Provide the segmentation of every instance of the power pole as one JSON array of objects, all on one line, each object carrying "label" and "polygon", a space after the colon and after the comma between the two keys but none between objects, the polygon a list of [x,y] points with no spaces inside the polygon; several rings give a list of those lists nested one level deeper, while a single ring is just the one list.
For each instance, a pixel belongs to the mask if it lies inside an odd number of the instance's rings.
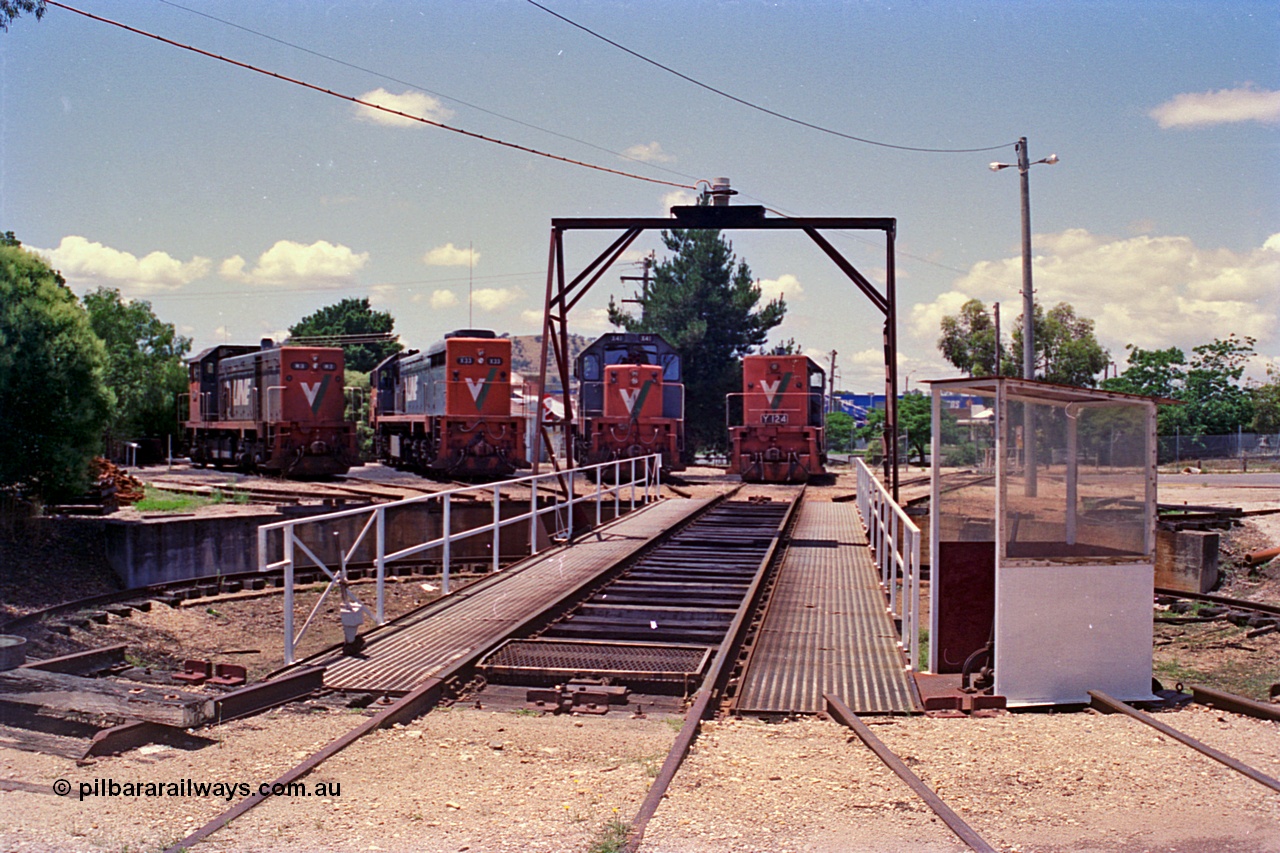
[{"label": "power pole", "polygon": [[650,275],[655,259],[653,252],[642,259],[642,276],[620,276],[620,281],[640,281],[642,288],[640,298],[636,299],[623,299],[622,302],[627,303],[637,303],[643,306],[647,303],[650,280]]},{"label": "power pole", "polygon": [[994,374],[997,378],[1001,376],[1002,370],[1002,349],[1001,334],[1000,311],[1000,302],[994,302],[994,324],[996,352]]},{"label": "power pole", "polygon": [[830,354],[831,363],[829,374],[829,390],[827,411],[832,413],[835,409],[834,391],[836,368],[836,363],[837,351],[833,349]]}]

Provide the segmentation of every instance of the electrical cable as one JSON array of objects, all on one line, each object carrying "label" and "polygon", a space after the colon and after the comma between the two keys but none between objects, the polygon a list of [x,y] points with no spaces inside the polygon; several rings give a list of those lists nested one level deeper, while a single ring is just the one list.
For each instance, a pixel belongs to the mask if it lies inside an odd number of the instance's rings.
[{"label": "electrical cable", "polygon": [[562,156],[487,136],[387,107],[226,57],[75,8],[55,0],[46,0],[47,4],[157,41],[241,68],[369,108],[459,134],[466,137],[577,166],[645,182],[685,189],[696,190],[696,184],[684,184],[648,177]]},{"label": "electrical cable", "polygon": [[795,124],[852,141],[885,148],[922,153],[974,153],[997,150],[1013,146],[1013,142],[988,147],[953,149],[918,147],[886,143],[845,133],[784,114],[759,105],[709,85],[656,61],[556,12],[533,0],[526,0],[532,5],[568,24],[632,56],[697,86],[747,107]]},{"label": "electrical cable", "polygon": [[696,176],[684,173],[562,133],[530,123],[396,77],[346,61],[254,29],[183,5],[172,0],[158,0],[163,4],[251,34],[278,44],[375,77],[409,87],[433,96],[506,121],[588,147],[632,162],[644,164],[648,167],[692,180],[696,180]]}]

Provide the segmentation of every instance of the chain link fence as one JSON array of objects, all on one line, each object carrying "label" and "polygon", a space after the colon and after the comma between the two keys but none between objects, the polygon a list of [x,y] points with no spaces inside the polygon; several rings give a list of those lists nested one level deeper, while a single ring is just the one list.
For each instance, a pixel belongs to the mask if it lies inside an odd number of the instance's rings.
[{"label": "chain link fence", "polygon": [[1249,466],[1280,466],[1280,434],[1238,433],[1221,435],[1176,434],[1158,436],[1158,463],[1163,466],[1174,466],[1221,470],[1249,470]]}]

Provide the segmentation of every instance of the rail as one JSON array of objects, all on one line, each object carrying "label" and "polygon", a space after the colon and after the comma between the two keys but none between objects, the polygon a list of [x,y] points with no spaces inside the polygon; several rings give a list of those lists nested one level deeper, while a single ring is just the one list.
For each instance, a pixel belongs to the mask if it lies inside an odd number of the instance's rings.
[{"label": "rail", "polygon": [[[857,478],[857,502],[880,575],[880,582],[888,598],[887,612],[901,624],[899,645],[907,656],[907,669],[915,669],[918,661],[920,600],[920,551],[921,533],[918,527],[892,498],[889,492],[860,458],[855,459]],[[899,584],[903,587],[899,596]]]},{"label": "rail", "polygon": [[[547,532],[552,541],[570,541],[575,533],[574,507],[593,501],[595,505],[595,526],[602,523],[606,498],[612,500],[614,517],[636,508],[638,498],[643,505],[661,496],[660,455],[651,455],[562,471],[537,474],[494,483],[462,487],[387,503],[263,525],[258,528],[259,572],[284,570],[284,608],[285,665],[295,664],[295,650],[333,590],[338,589],[345,624],[349,614],[371,615],[378,625],[385,624],[385,581],[388,564],[438,548],[442,558],[441,593],[449,594],[453,543],[488,533],[492,535],[492,569],[500,571],[500,535],[503,528],[524,523],[528,525],[528,554],[538,554],[538,531],[546,516],[551,516],[553,527]],[[388,513],[410,505],[440,505],[440,535],[423,542],[392,550],[386,522]],[[327,584],[299,630],[294,632],[294,572],[303,558],[327,575]],[[373,614],[347,587],[347,565],[367,541],[376,573],[376,605]],[[455,532],[451,518],[456,498],[484,493],[492,504],[492,521]],[[340,523],[360,529],[348,548],[338,541],[337,558],[326,561],[317,555],[326,529]],[[503,518],[501,514],[502,488],[525,487],[530,488],[529,511]],[[572,480],[576,473],[594,473],[595,489],[576,495]],[[558,483],[568,483],[563,493],[553,487]],[[283,558],[271,561],[271,553],[280,553]],[[605,483],[606,475],[612,473],[612,484]],[[356,616],[353,623],[358,626],[362,620]]]}]

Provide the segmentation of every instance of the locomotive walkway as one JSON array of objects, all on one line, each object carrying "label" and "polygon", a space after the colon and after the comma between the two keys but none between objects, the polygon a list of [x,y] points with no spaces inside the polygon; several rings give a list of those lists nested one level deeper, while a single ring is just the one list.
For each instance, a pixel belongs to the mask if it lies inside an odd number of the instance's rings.
[{"label": "locomotive walkway", "polygon": [[738,713],[818,713],[825,710],[824,694],[836,695],[857,714],[913,713],[920,710],[878,579],[866,538],[852,505],[806,501],[796,525],[760,634],[743,677],[737,705]]},{"label": "locomotive walkway", "polygon": [[368,633],[365,648],[359,655],[334,655],[314,662],[326,667],[325,686],[333,689],[406,694],[453,662],[494,645],[516,627],[631,555],[655,535],[701,510],[711,499],[664,500],[634,512],[580,538],[573,546],[549,550],[478,582],[401,621]]}]

